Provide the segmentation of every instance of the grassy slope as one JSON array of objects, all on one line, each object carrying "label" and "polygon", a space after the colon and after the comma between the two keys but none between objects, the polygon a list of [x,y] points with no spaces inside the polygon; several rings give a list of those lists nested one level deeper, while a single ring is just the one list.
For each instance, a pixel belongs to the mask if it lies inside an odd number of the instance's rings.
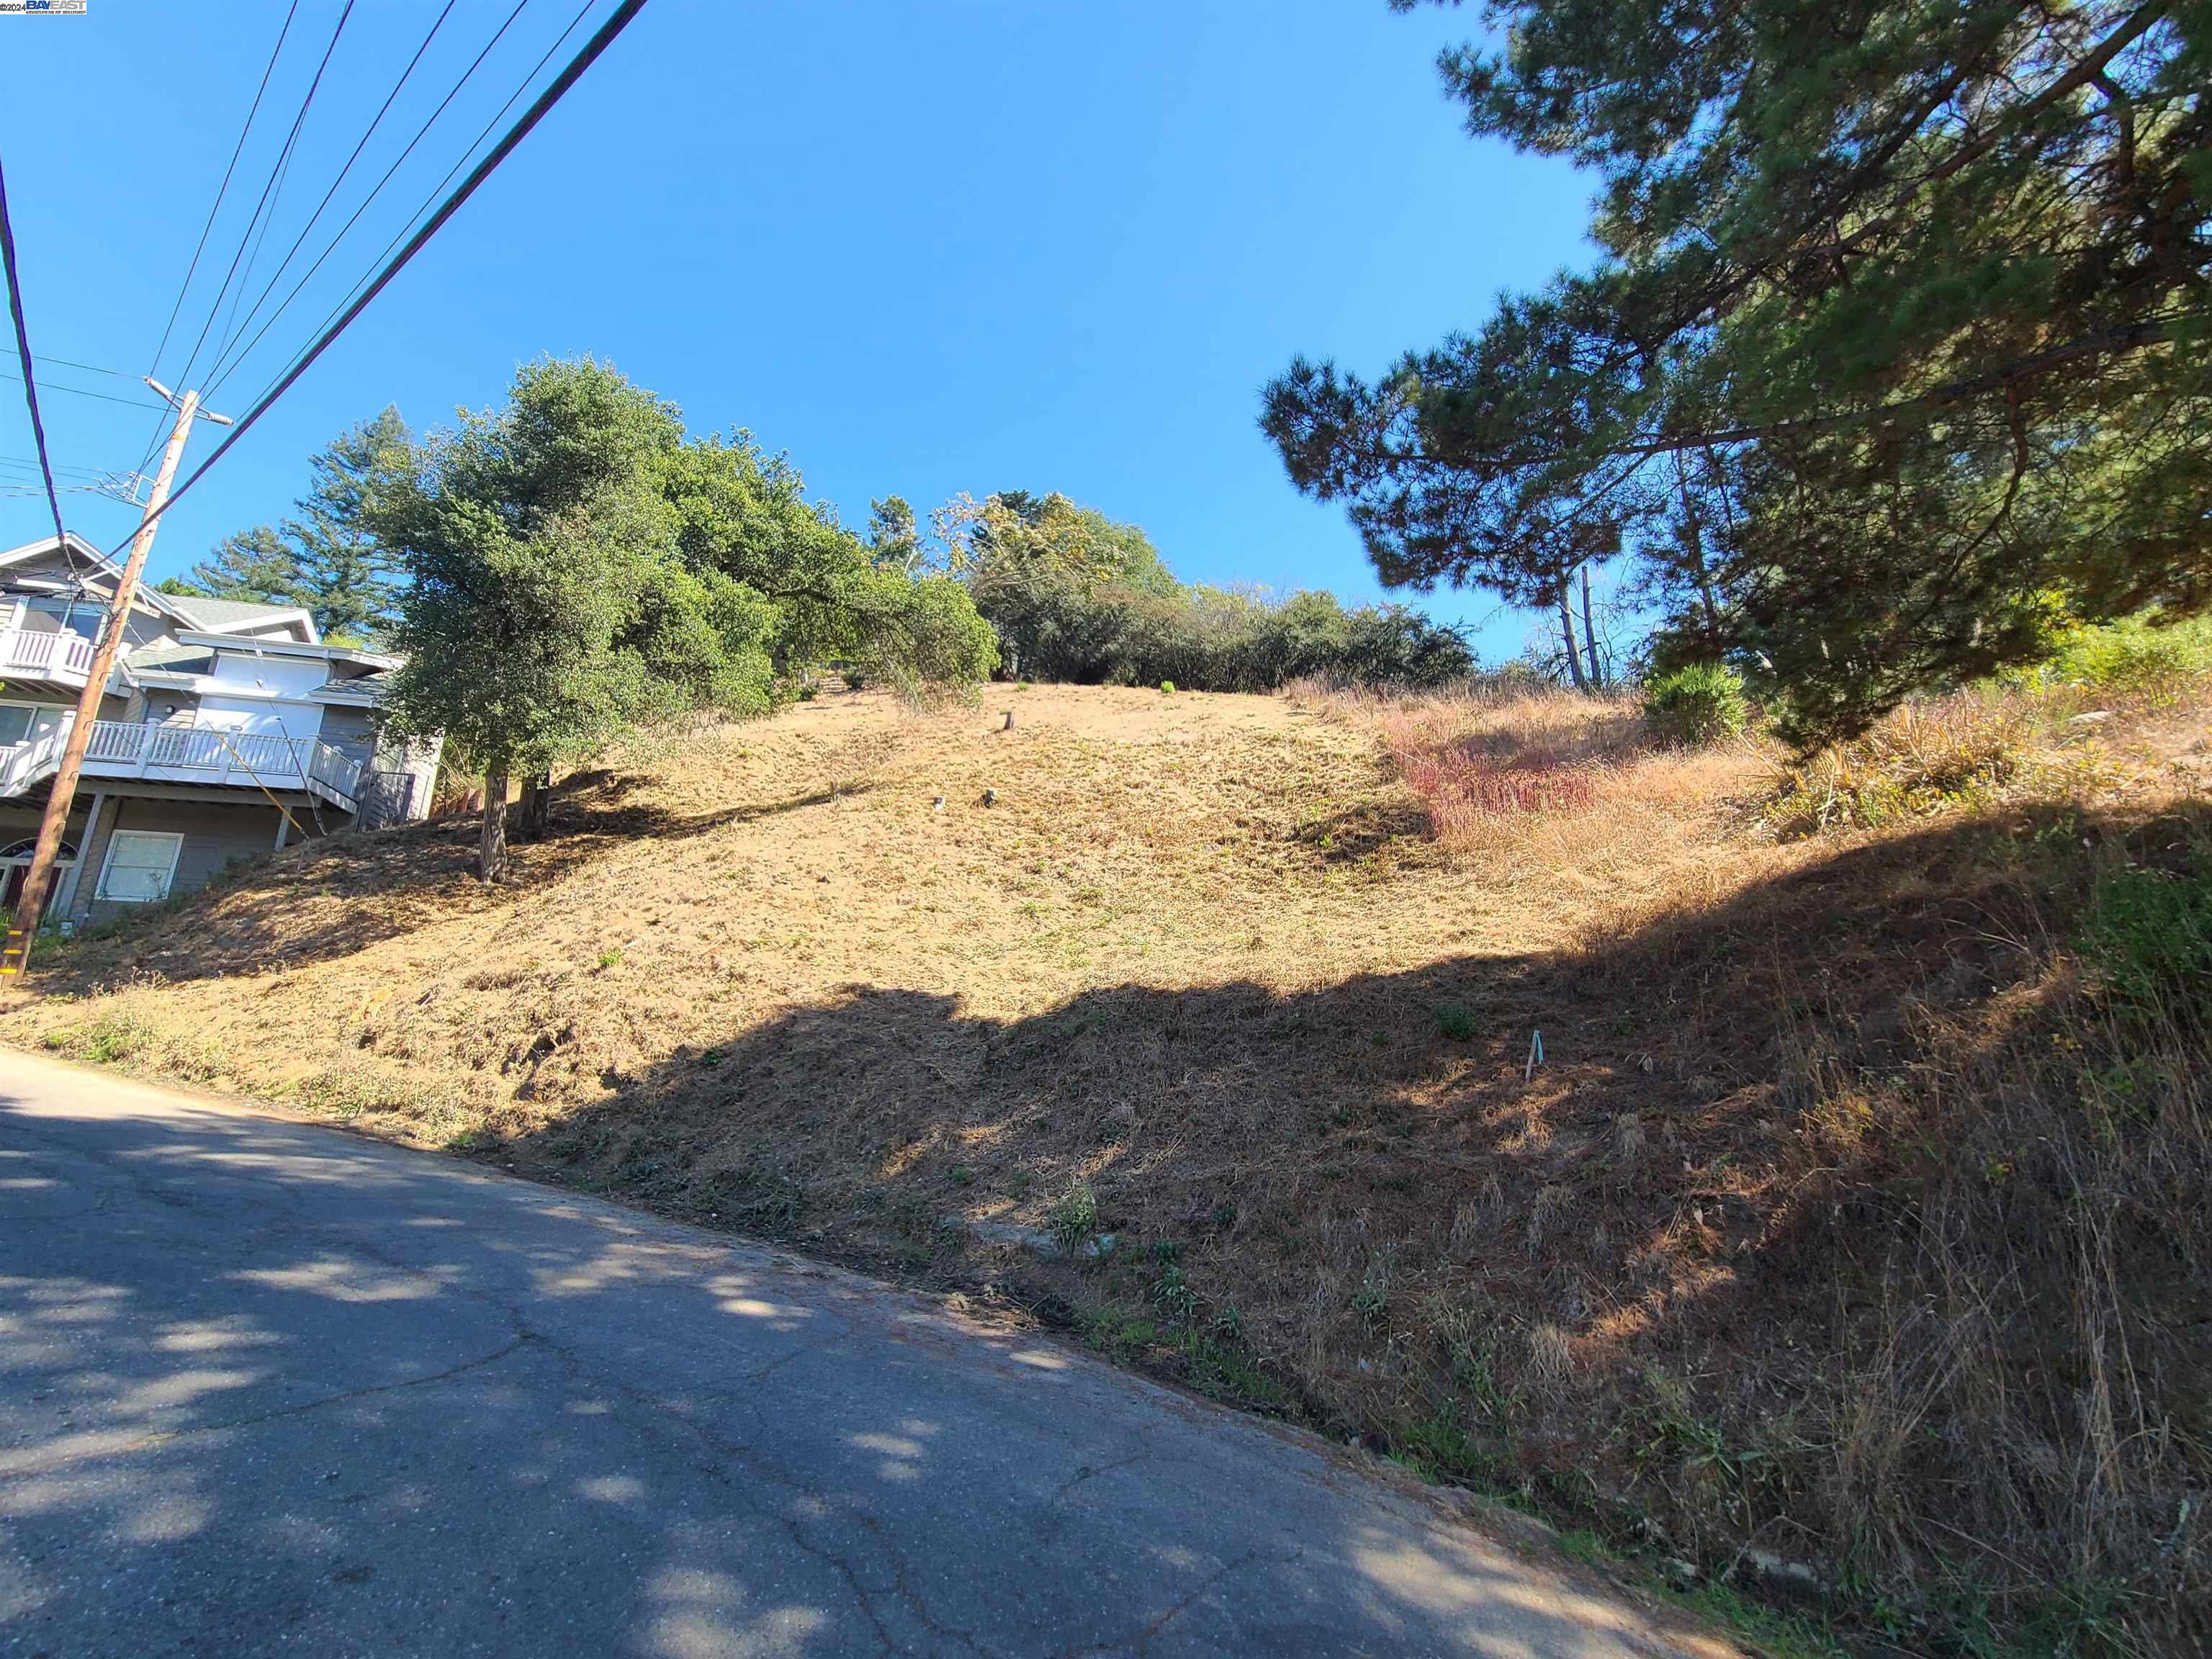
[{"label": "grassy slope", "polygon": [[[1587,702],[1384,704],[1036,688],[975,711],[915,717],[872,695],[827,696],[762,726],[706,732],[571,782],[515,885],[487,894],[468,877],[472,830],[434,825],[294,851],[163,918],[63,954],[54,981],[86,995],[0,1008],[0,1036],[273,1096],[405,1139],[472,1148],[677,1212],[1009,1297],[1223,1394],[1360,1433],[1440,1473],[1527,1491],[1553,1512],[1718,1571],[1747,1543],[1840,1574],[1847,1599],[1912,1640],[2000,1630],[2118,1650],[2200,1632],[2204,1548],[2178,1504],[2203,1482],[2212,1325],[2192,1211],[2204,1174],[2201,1069],[2184,1038],[2136,1045],[2120,1083],[2067,951],[2092,867],[2188,857],[2192,716],[2055,731],[2040,764],[1946,781],[1876,828],[1780,840],[1744,805],[1771,784],[1771,762],[1750,747],[1680,757],[1640,751],[1626,711]],[[1121,1248],[1105,1263],[1042,1262],[947,1229],[945,1218],[1045,1225],[1086,1188]],[[1407,791],[1406,763],[1444,753],[1575,787],[1504,792],[1541,810],[1488,812]]]}]

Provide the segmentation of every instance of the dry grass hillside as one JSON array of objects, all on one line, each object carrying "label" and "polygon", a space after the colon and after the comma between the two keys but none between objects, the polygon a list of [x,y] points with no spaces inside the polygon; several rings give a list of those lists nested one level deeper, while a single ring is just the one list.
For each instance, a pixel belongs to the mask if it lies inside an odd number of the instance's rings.
[{"label": "dry grass hillside", "polygon": [[1654,750],[1629,705],[1553,696],[1245,697],[1002,686],[982,706],[915,714],[878,694],[830,693],[763,723],[668,738],[561,787],[550,835],[497,890],[472,879],[473,825],[436,823],[289,850],[190,902],[49,956],[45,995],[0,1006],[0,1038],[244,1091],[995,1299],[1216,1394],[1364,1437],[1443,1476],[1510,1492],[1684,1574],[1814,1592],[1776,1561],[1804,1563],[1833,1615],[1905,1650],[2142,1652],[2202,1644],[2211,1565],[2200,1519],[2212,1470],[2205,1010],[2206,752],[2201,687],[2127,700],[2064,693],[1967,696],[1911,711],[1868,743],[1792,775],[1758,744]]}]

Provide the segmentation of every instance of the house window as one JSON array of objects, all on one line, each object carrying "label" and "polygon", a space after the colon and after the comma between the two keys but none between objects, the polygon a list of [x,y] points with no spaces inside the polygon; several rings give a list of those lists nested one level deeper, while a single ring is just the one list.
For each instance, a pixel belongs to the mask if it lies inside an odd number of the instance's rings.
[{"label": "house window", "polygon": [[59,629],[76,633],[88,641],[96,643],[106,618],[106,607],[100,603],[85,599],[63,600],[40,599],[31,601],[28,609],[53,618]]},{"label": "house window", "polygon": [[144,902],[163,899],[168,893],[180,852],[183,836],[179,833],[118,830],[112,834],[96,895],[100,899],[127,902]]},{"label": "house window", "polygon": [[59,726],[70,711],[56,705],[12,703],[0,703],[0,748],[35,740]]}]

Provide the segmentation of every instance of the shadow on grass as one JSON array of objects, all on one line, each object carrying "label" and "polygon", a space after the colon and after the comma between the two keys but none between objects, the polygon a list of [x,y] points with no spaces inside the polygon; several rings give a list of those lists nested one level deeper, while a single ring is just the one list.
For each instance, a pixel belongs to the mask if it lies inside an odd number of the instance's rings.
[{"label": "shadow on grass", "polygon": [[[2173,1218],[2208,1194],[2200,1144],[2159,1146],[2159,1099],[2117,1141],[2074,1054],[2052,947],[2075,931],[2094,858],[2154,853],[2202,829],[2051,808],[1944,824],[1844,850],[1778,880],[1559,955],[1461,959],[1287,994],[1237,981],[1186,990],[1115,985],[1020,1019],[977,1016],[953,994],[863,985],[611,1082],[612,1096],[504,1143],[504,1155],[670,1212],[957,1283],[991,1278],[1023,1300],[1166,1344],[1172,1331],[1225,1329],[1318,1419],[1467,1480],[1542,1492],[1561,1518],[1625,1532],[1655,1524],[1674,1551],[1721,1561],[1778,1528],[1840,1563],[1880,1505],[1887,1553],[1855,1562],[1903,1583],[1926,1570],[2027,1595],[2082,1571],[2125,1582],[2143,1516],[2091,1509],[2068,1473],[2090,1455],[2075,1395],[2104,1338],[2067,1312],[2083,1261],[2079,1205],[2110,1206],[2115,1224],[2094,1242],[2122,1294],[2106,1334],[2155,1384],[2135,1395],[2121,1431],[2166,1447],[2127,1470],[2148,1513],[2210,1474],[2197,1440],[2159,1441],[2157,1424],[2193,1419],[2212,1361],[2197,1340],[2209,1284],[2172,1261]],[[1101,1265],[994,1255],[947,1221],[1040,1226],[1079,1181],[1121,1247]],[[2174,1090],[2179,1122],[2204,1103],[2186,1067],[2142,1087]]]},{"label": "shadow on grass", "polygon": [[[1777,879],[1551,954],[1458,958],[1287,993],[1231,977],[1192,988],[1109,985],[1022,1018],[991,1018],[940,989],[863,984],[622,1073],[556,1043],[531,1054],[519,1093],[556,1115],[524,1132],[473,1127],[472,1147],[670,1212],[952,1284],[984,1285],[1112,1336],[1110,1346],[1190,1355],[1196,1332],[1327,1424],[1459,1479],[1538,1492],[1560,1516],[1716,1564],[1781,1536],[1868,1584],[1980,1595],[2010,1613],[2050,1592],[2137,1609],[2180,1607],[2200,1558],[2160,1543],[2211,1476],[2212,1283],[2196,1220],[2212,1200],[2203,1052],[2123,1046],[2062,961],[2097,869],[2127,859],[2182,868],[2203,817],[2148,820],[2056,805],[1954,819],[1840,849]],[[659,817],[622,779],[588,781],[524,878],[589,857],[612,835],[696,833],[730,816]],[[1102,1262],[1033,1259],[974,1239],[975,1223],[1037,1230],[1079,1182],[1121,1245]]]}]

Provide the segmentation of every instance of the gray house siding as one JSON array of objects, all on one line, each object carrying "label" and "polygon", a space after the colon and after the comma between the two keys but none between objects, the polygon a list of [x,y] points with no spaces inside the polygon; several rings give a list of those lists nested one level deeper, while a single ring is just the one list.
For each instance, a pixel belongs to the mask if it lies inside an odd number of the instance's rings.
[{"label": "gray house siding", "polygon": [[[20,799],[0,805],[0,848],[36,837],[40,824],[41,809],[38,805],[26,805]],[[64,834],[65,842],[71,847],[81,847],[88,814],[85,806],[77,806],[66,819]]]},{"label": "gray house siding", "polygon": [[[239,731],[253,738],[319,738],[362,768],[361,782],[349,789],[319,766],[304,776],[250,757],[281,752],[240,744],[222,745],[236,763],[209,768],[194,757],[214,751],[210,743],[145,743],[138,732],[104,735],[96,771],[79,782],[69,835],[82,855],[47,915],[52,921],[104,919],[143,910],[146,901],[100,897],[106,875],[139,892],[177,896],[202,888],[230,862],[267,856],[284,824],[288,842],[420,817],[427,806],[439,745],[384,743],[374,700],[392,663],[371,653],[321,645],[306,612],[226,600],[168,599],[143,590],[125,627],[131,651],[97,717],[131,726],[197,726]],[[0,566],[0,626],[53,631],[64,624],[46,601],[79,595],[95,610],[120,573],[94,549],[72,535],[63,546],[12,550],[18,562]],[[18,756],[26,772],[46,769],[20,796],[0,803],[0,846],[33,836],[54,758],[43,750]],[[76,702],[64,672],[33,685],[0,686],[0,700],[64,708]],[[175,838],[141,848],[126,879],[106,868],[118,835],[128,830]],[[292,823],[252,780],[258,771],[292,813]],[[359,805],[351,813],[335,805],[348,795]]]},{"label": "gray house siding", "polygon": [[322,709],[319,738],[367,768],[375,766],[378,742],[375,712],[367,709],[332,705]]},{"label": "gray house siding", "polygon": [[[112,798],[94,845],[85,849],[85,872],[77,890],[74,914],[97,921],[138,909],[138,905],[99,899],[98,884],[113,830],[128,830],[182,834],[170,895],[197,891],[232,860],[257,858],[273,850],[280,817],[276,808],[264,801],[258,805],[211,804],[124,796]],[[305,808],[295,807],[295,815],[307,822]]]},{"label": "gray house siding", "polygon": [[[27,560],[0,570],[0,581],[44,581],[73,585],[81,573],[66,556],[57,553]],[[136,599],[125,630],[125,647],[134,648],[161,638],[171,625],[143,599]],[[27,609],[33,595],[27,592],[0,599],[0,611],[14,611],[14,617],[0,616],[0,621],[20,620],[20,624],[38,632],[50,626],[42,616]],[[105,611],[104,582],[102,597],[88,596],[83,603],[88,611]],[[42,593],[34,597],[44,599],[60,596]]]},{"label": "gray house siding", "polygon": [[427,811],[426,782],[416,772],[400,770],[371,770],[363,775],[360,803],[360,828],[373,829],[416,820]]}]

